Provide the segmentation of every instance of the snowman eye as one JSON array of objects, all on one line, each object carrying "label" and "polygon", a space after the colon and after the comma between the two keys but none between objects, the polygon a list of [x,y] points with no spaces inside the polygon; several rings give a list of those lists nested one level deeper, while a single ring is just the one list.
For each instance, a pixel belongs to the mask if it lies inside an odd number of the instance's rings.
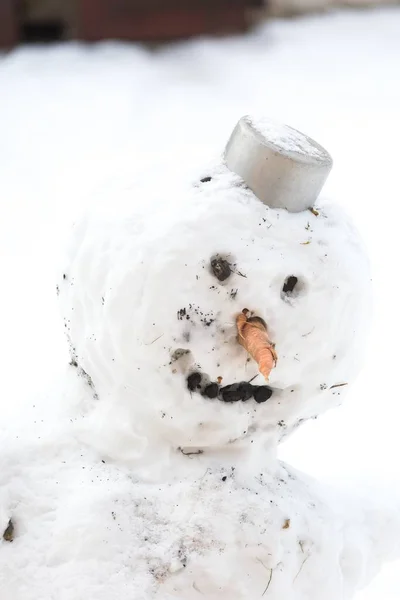
[{"label": "snowman eye", "polygon": [[229,278],[232,272],[230,264],[227,260],[219,256],[214,256],[211,260],[210,264],[212,273],[218,280],[222,282]]},{"label": "snowman eye", "polygon": [[281,293],[281,297],[283,300],[287,300],[298,297],[300,293],[304,290],[305,286],[304,282],[295,275],[289,275],[285,280],[282,287]]},{"label": "snowman eye", "polygon": [[298,278],[293,275],[289,275],[285,280],[282,290],[283,294],[286,294],[293,293],[295,289],[298,282]]}]

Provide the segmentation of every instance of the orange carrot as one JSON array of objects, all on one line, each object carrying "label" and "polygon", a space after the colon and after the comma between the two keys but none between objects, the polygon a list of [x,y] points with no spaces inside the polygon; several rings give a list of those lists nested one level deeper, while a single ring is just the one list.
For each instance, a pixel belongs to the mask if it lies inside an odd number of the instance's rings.
[{"label": "orange carrot", "polygon": [[274,344],[270,341],[265,322],[259,317],[249,315],[248,309],[244,309],[236,318],[236,323],[238,331],[238,341],[258,364],[259,370],[267,381],[271,372],[275,366],[278,358],[274,348]]}]

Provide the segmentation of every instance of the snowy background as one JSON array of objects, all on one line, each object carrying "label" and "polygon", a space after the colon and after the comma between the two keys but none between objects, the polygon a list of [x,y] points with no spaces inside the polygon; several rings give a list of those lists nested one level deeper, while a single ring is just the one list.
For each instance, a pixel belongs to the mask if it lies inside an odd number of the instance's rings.
[{"label": "snowy background", "polygon": [[[354,486],[358,480],[381,487],[400,487],[398,457],[400,450],[397,340],[400,332],[398,305],[398,230],[400,107],[400,9],[392,8],[358,12],[346,11],[319,16],[268,22],[247,36],[220,40],[197,40],[151,50],[135,45],[109,43],[88,47],[73,43],[47,48],[21,48],[0,59],[0,315],[2,382],[0,400],[0,472],[5,488],[13,477],[14,486],[24,488],[21,439],[27,449],[30,439],[51,439],[58,416],[67,414],[64,390],[59,387],[68,357],[56,305],[55,274],[60,247],[68,227],[101,179],[127,161],[137,170],[142,160],[168,153],[178,173],[189,162],[211,157],[222,148],[238,118],[247,113],[263,114],[292,125],[317,139],[334,156],[334,168],[324,191],[351,212],[369,248],[373,268],[376,313],[366,368],[343,408],[305,426],[281,449],[281,457],[314,476]],[[399,564],[387,568],[357,600],[398,600],[400,592]],[[19,566],[24,569],[40,546],[26,549]],[[7,585],[7,568],[0,564],[0,584],[13,600]],[[42,451],[35,466],[39,471],[47,453]],[[39,600],[50,598],[44,590]]]}]

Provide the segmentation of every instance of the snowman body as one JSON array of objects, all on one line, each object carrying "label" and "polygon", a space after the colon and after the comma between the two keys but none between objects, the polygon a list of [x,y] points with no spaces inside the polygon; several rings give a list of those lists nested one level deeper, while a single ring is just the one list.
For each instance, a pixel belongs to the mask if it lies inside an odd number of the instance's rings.
[{"label": "snowman body", "polygon": [[[139,581],[143,600],[241,599],[332,600],[348,598],[372,577],[388,553],[379,541],[379,530],[386,517],[358,506],[351,510],[337,495],[276,460],[277,444],[302,423],[339,404],[361,365],[370,308],[370,282],[368,264],[361,242],[351,223],[337,206],[328,204],[296,214],[266,206],[224,164],[217,164],[192,179],[165,177],[165,187],[156,181],[137,186],[128,175],[111,194],[108,188],[89,213],[77,225],[59,285],[64,320],[73,365],[89,384],[82,438],[109,460],[129,467],[135,483],[132,537],[132,577]],[[220,390],[241,381],[266,386],[256,364],[238,343],[234,317],[246,307],[265,321],[273,341],[279,358],[268,382],[273,394],[265,403],[252,398],[226,403]],[[221,281],[214,271],[215,259],[230,267]],[[220,392],[210,399],[205,392],[209,384],[217,384]],[[194,387],[189,384],[192,374],[200,375]]]},{"label": "snowman body", "polygon": [[352,525],[349,515],[345,516],[336,505],[329,505],[322,489],[285,465],[274,464],[256,473],[243,474],[227,464],[205,468],[201,461],[195,466],[191,475],[183,476],[184,467],[177,460],[174,471],[181,473],[177,479],[155,484],[136,484],[131,499],[130,565],[133,583],[141,586],[137,598],[193,600],[203,596],[211,600],[230,598],[237,600],[267,597],[276,600],[280,598],[307,600],[349,598],[359,586],[369,580],[376,571],[376,565],[369,560],[371,540],[365,535],[351,535],[364,518],[354,511]]}]

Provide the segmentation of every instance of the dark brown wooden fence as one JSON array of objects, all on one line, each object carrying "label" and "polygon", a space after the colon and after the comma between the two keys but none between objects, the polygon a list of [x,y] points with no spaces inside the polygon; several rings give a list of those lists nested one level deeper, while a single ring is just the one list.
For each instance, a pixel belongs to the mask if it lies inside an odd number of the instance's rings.
[{"label": "dark brown wooden fence", "polygon": [[66,39],[78,39],[90,41],[109,39],[148,41],[161,41],[188,37],[205,34],[222,34],[244,31],[249,25],[252,13],[264,5],[264,0],[23,0],[0,0],[0,47],[11,47],[19,42],[42,42]]}]

